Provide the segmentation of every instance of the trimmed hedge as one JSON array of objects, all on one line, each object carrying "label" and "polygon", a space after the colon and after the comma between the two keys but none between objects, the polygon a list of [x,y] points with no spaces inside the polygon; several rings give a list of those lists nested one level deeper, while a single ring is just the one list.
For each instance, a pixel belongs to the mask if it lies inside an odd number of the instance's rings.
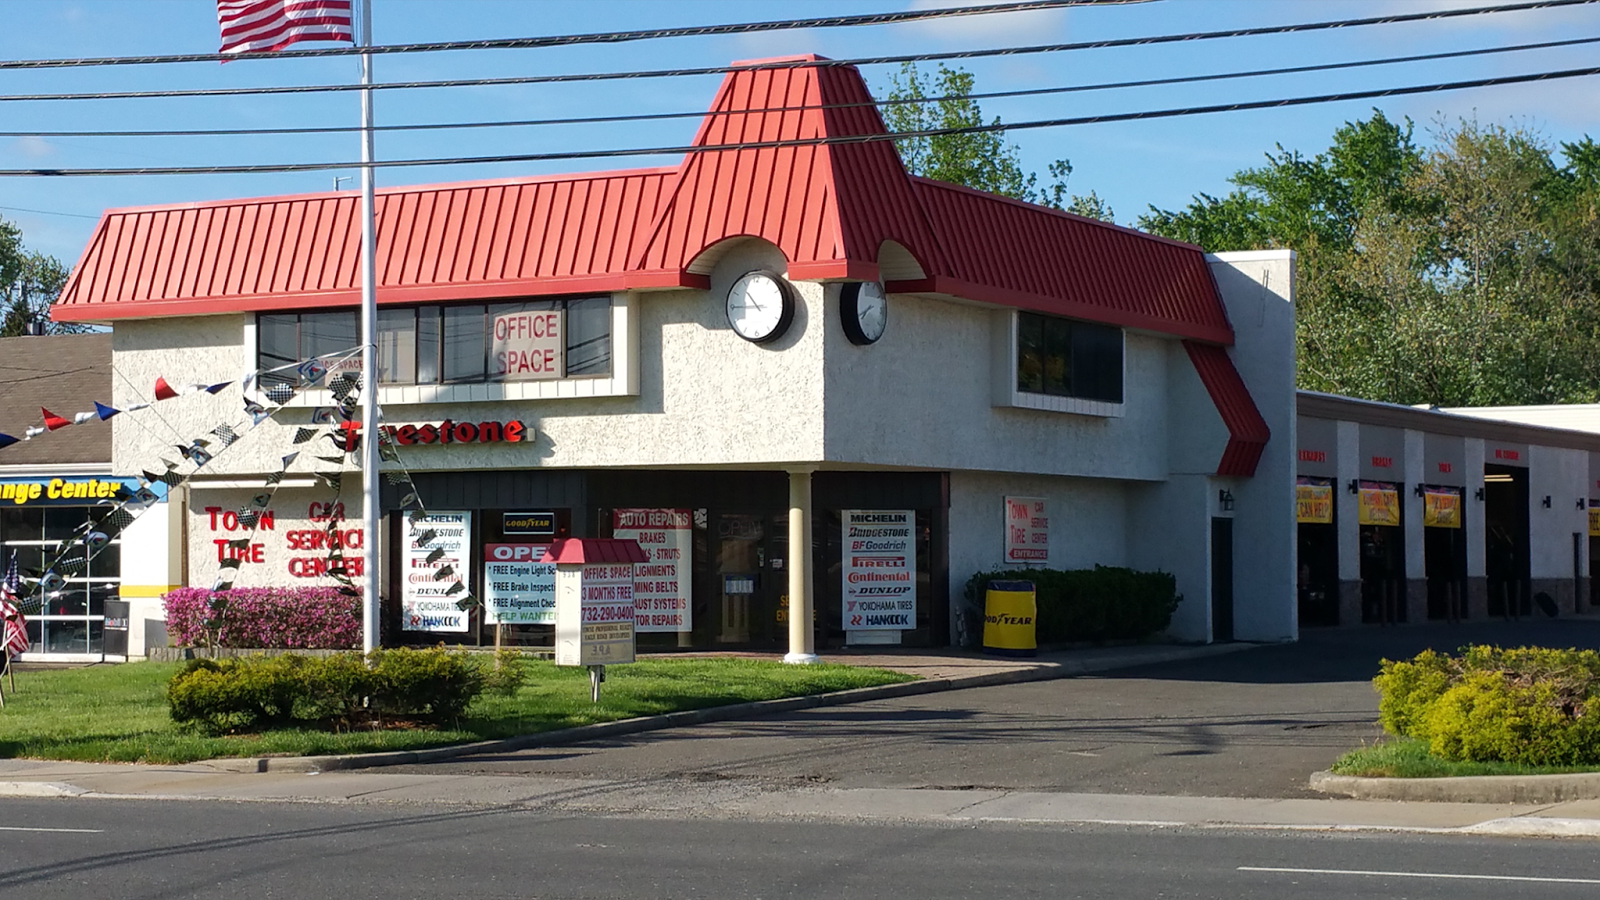
[{"label": "trimmed hedge", "polygon": [[1387,732],[1424,742],[1433,756],[1450,761],[1502,762],[1541,766],[1600,765],[1600,653],[1591,650],[1532,648],[1503,649],[1486,646],[1464,647],[1458,657],[1426,651],[1408,661],[1383,661],[1374,685],[1380,695],[1379,722]]},{"label": "trimmed hedge", "polygon": [[273,588],[239,588],[217,591],[195,588],[175,589],[164,596],[167,633],[177,646],[261,649],[353,649],[361,644],[361,598],[348,596],[331,587]]},{"label": "trimmed hedge", "polygon": [[292,655],[193,660],[168,683],[167,696],[172,720],[214,735],[290,727],[306,727],[336,730],[375,729],[401,724],[441,725],[458,719],[483,692],[512,693],[522,684],[526,671],[519,658],[501,657],[498,663],[435,648],[375,650],[369,657],[349,652],[321,658]]},{"label": "trimmed hedge", "polygon": [[1036,639],[1042,643],[1140,639],[1165,630],[1183,597],[1176,592],[1175,579],[1170,573],[1140,571],[1119,567],[1097,566],[1092,569],[1072,570],[1032,569],[979,572],[968,579],[965,596],[981,613],[987,584],[990,580],[1023,580],[1035,583],[1038,609]]}]

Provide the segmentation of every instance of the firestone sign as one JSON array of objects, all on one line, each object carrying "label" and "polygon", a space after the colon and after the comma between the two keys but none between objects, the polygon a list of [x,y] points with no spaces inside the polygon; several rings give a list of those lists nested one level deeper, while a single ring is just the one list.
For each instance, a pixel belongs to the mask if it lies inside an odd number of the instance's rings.
[{"label": "firestone sign", "polygon": [[[447,419],[443,422],[381,426],[394,443],[401,446],[445,444],[500,443],[526,443],[534,437],[534,431],[523,422],[515,420],[506,421],[462,422]],[[344,433],[343,448],[352,453],[358,448],[362,430],[359,422],[344,422],[340,427]]]}]

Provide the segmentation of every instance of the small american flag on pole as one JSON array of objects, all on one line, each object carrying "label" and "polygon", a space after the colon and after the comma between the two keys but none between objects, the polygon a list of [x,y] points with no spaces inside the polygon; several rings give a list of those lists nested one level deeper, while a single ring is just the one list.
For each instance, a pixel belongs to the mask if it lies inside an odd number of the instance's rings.
[{"label": "small american flag on pole", "polygon": [[18,568],[16,552],[13,551],[3,580],[0,584],[0,619],[3,619],[3,647],[0,651],[9,657],[19,655],[27,651],[29,647],[25,618],[15,604],[20,593],[21,581]]},{"label": "small american flag on pole", "polygon": [[353,41],[351,0],[217,0],[218,18],[221,34],[221,54],[238,54],[281,50],[296,42],[307,40]]}]

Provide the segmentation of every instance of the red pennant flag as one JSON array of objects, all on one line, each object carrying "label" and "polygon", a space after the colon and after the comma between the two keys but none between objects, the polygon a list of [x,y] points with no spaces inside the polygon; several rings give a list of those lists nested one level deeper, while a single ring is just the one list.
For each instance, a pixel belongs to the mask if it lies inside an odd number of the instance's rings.
[{"label": "red pennant flag", "polygon": [[178,393],[168,385],[164,378],[158,376],[155,384],[154,393],[155,400],[159,401],[173,398],[178,396]]},{"label": "red pennant flag", "polygon": [[44,421],[44,425],[47,431],[53,431],[72,424],[69,420],[55,415],[48,410],[41,407],[41,411]]}]

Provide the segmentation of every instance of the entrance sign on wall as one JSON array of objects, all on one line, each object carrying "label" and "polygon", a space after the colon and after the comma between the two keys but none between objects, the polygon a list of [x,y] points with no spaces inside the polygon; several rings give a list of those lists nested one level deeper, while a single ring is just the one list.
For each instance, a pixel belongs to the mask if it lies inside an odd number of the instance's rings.
[{"label": "entrance sign on wall", "polygon": [[843,625],[846,631],[903,630],[916,628],[916,559],[915,514],[913,510],[847,510],[841,510],[842,530]]},{"label": "entrance sign on wall", "polygon": [[1398,485],[1386,482],[1363,481],[1359,482],[1358,506],[1358,524],[1365,525],[1399,526],[1401,524]]},{"label": "entrance sign on wall", "polygon": [[1461,491],[1455,488],[1435,487],[1424,487],[1423,527],[1433,527],[1458,529],[1462,527],[1461,508],[1462,510]]},{"label": "entrance sign on wall", "polygon": [[1298,523],[1311,524],[1331,524],[1333,520],[1333,486],[1331,480],[1311,477],[1299,477],[1296,486],[1296,514]]},{"label": "entrance sign on wall", "polygon": [[613,513],[613,537],[637,541],[649,558],[646,562],[635,566],[634,598],[636,611],[636,630],[640,632],[692,632],[692,512],[687,509],[615,509]]},{"label": "entrance sign on wall", "polygon": [[[464,632],[468,630],[469,615],[457,607],[456,601],[463,589],[452,590],[452,585],[461,584],[466,588],[471,540],[471,513],[466,511],[437,511],[413,521],[409,515],[401,517],[405,523],[405,539],[403,552],[402,629],[407,631]],[[433,532],[433,538],[423,547],[417,538],[426,532]],[[442,554],[429,561],[435,550],[443,550]],[[446,572],[445,577],[439,578],[439,572]]]},{"label": "entrance sign on wall", "polygon": [[497,543],[484,545],[484,574],[482,591],[486,623],[501,625],[549,624],[555,623],[555,564],[542,561],[548,545],[525,543]]},{"label": "entrance sign on wall", "polygon": [[490,354],[490,379],[496,381],[518,381],[556,379],[563,376],[565,342],[562,329],[562,311],[555,309],[504,312],[493,316]]},{"label": "entrance sign on wall", "polygon": [[1049,561],[1049,522],[1045,498],[1005,497],[1005,528],[1004,559],[1007,564],[1036,565],[1045,566]]}]

